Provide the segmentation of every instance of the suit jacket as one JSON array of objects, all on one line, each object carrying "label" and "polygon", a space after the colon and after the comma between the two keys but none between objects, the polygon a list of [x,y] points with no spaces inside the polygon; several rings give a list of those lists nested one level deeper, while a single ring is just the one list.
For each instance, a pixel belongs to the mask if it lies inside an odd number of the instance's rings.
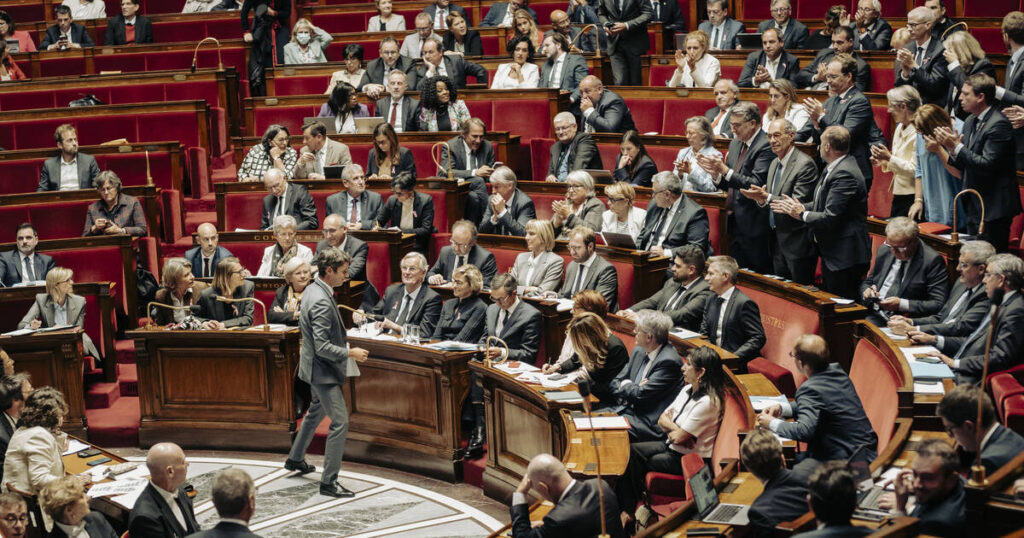
[{"label": "suit jacket", "polygon": [[[1024,106],[1024,60],[1018,62],[1019,66],[1015,66],[1012,72],[1007,68],[1004,94],[998,105],[1001,110],[1014,105]],[[1013,132],[1017,150],[1017,164],[1016,168],[1024,170],[1024,129],[1014,129]]]},{"label": "suit jacket", "polygon": [[673,321],[674,326],[681,327],[693,331],[699,331],[702,323],[708,299],[714,296],[703,277],[698,277],[683,293],[672,310],[666,310],[667,305],[680,288],[681,284],[673,279],[666,281],[662,288],[652,296],[633,305],[630,310],[636,312],[645,309],[657,310],[666,313]]},{"label": "suit jacket", "polygon": [[347,378],[347,364],[349,353],[346,343],[346,334],[343,321],[335,302],[333,289],[325,282],[317,278],[304,290],[300,308],[299,326],[301,337],[300,356],[298,376],[301,380],[311,384],[342,384]]},{"label": "suit jacket", "polygon": [[[447,55],[443,57],[443,62],[448,78],[453,81],[458,89],[465,89],[467,85],[467,75],[473,76],[477,84],[488,84],[488,72],[484,67],[474,62],[468,61],[460,56],[455,56]],[[416,67],[416,87],[409,86],[410,89],[414,89],[418,91],[422,90],[424,82],[427,78],[427,68],[425,63]]]},{"label": "suit jacket", "polygon": [[[786,25],[786,29],[782,36],[782,39],[784,43],[783,48],[789,50],[797,50],[806,48],[805,43],[809,37],[809,30],[804,24],[792,17]],[[758,25],[757,33],[761,33],[770,28],[776,28],[776,23],[774,19],[770,19],[762,21]]]},{"label": "suit jacket", "polygon": [[816,144],[820,143],[821,133],[829,126],[842,125],[850,131],[851,141],[850,152],[856,160],[866,184],[870,184],[873,174],[873,170],[870,160],[870,145],[877,142],[884,142],[884,137],[875,122],[869,99],[855,86],[848,90],[846,97],[841,99],[837,96],[830,97],[822,104],[826,112],[819,121],[820,129],[816,129],[810,120],[799,130],[797,141],[813,140]]},{"label": "suit jacket", "polygon": [[[652,15],[651,22],[661,22],[665,31],[685,30],[685,23],[684,18],[677,0],[649,0],[652,4]],[[655,3],[660,4],[657,8],[653,5]]]},{"label": "suit jacket", "polygon": [[[586,369],[587,376],[591,379],[591,388],[593,395],[599,399],[598,407],[611,407],[617,405],[618,401],[614,391],[615,385],[614,381],[618,377],[629,361],[629,353],[620,338],[614,334],[609,334],[604,365],[592,370]],[[561,364],[560,372],[565,373],[572,372],[584,368],[583,361],[574,353],[571,358]]]},{"label": "suit jacket", "polygon": [[[902,79],[902,68],[899,63],[895,63],[895,86],[907,84],[913,85],[919,92],[924,104],[934,104],[945,109],[949,83],[948,72],[948,63],[943,54],[944,50],[941,40],[933,37],[930,41],[922,59],[922,65],[913,71],[908,79]],[[902,47],[910,52],[915,56],[918,48],[916,41],[911,40]]]},{"label": "suit jacket", "polygon": [[476,161],[475,166],[467,162],[466,157],[467,144],[461,136],[457,136],[447,141],[448,147],[442,146],[442,152],[440,162],[443,166],[438,169],[437,176],[447,176],[449,165],[452,170],[452,175],[457,178],[467,178],[474,177],[473,170],[481,166],[492,166],[495,161],[494,145],[489,141],[483,140],[476,151],[471,152]]},{"label": "suit jacket", "polygon": [[[595,132],[615,132],[622,133],[636,128],[630,112],[624,100],[617,94],[605,88],[599,101],[594,104],[593,112],[582,120],[581,128],[585,125],[590,125]],[[625,0],[636,2],[642,0]]]},{"label": "suit jacket", "polygon": [[542,253],[538,259],[537,265],[529,281],[525,280],[529,271],[529,263],[532,253],[527,251],[518,254],[510,271],[511,275],[516,279],[520,292],[527,286],[539,287],[543,291],[555,291],[561,283],[564,266],[564,261],[562,257],[550,251]]},{"label": "suit jacket", "polygon": [[[420,109],[420,104],[419,100],[405,95],[402,100],[402,128],[403,132],[417,131],[418,127],[418,117]],[[378,100],[375,109],[375,115],[389,120],[392,101],[391,95],[388,95]]]},{"label": "suit jacket", "polygon": [[[736,36],[741,33],[745,33],[746,30],[743,24],[730,17],[724,20],[722,26],[722,31],[723,35],[720,39],[720,50],[731,50],[736,49],[738,44]],[[699,24],[698,29],[704,31],[711,38],[713,38],[714,27],[710,21],[704,21]],[[712,46],[714,42],[711,40]]]},{"label": "suit jacket", "polygon": [[[1024,352],[1024,298],[1019,291],[1004,299],[994,327],[994,336],[991,348],[989,364],[989,375],[1006,370],[1021,363]],[[959,382],[976,383],[980,381],[984,362],[984,353],[987,331],[983,331],[972,340],[970,336],[962,338],[946,338],[944,349],[954,352],[966,343],[967,347],[961,357],[959,366],[956,370]]]},{"label": "suit jacket", "polygon": [[[753,80],[757,67],[766,65],[767,61],[767,54],[762,50],[750,52],[737,82],[738,86],[750,88],[754,87]],[[784,50],[782,52],[776,69],[775,78],[784,78],[792,82],[796,85],[797,76],[800,72],[799,61],[796,57]]]},{"label": "suit jacket", "polygon": [[[581,29],[582,25],[577,25],[575,24],[569,28],[569,35],[566,36],[571,46],[575,46],[582,52],[595,52],[595,41],[596,37],[593,35],[585,35],[580,38]],[[554,33],[555,29],[550,29],[544,32],[543,37],[546,38]]]},{"label": "suit jacket", "polygon": [[[473,245],[466,256],[466,263],[476,266],[481,272],[483,276],[483,286],[488,289],[491,281],[497,273],[497,267],[494,255],[479,245]],[[451,246],[445,246],[441,250],[435,263],[428,273],[428,278],[433,275],[440,275],[446,280],[450,280],[456,263],[456,256]]]},{"label": "suit jacket", "polygon": [[[776,174],[781,163],[778,158],[771,162],[767,175],[768,181],[766,188],[772,197],[788,195],[807,205],[812,203],[818,178],[818,171],[814,162],[809,156],[795,147],[780,177],[776,181]],[[774,214],[776,244],[785,258],[790,260],[815,256],[816,252],[803,222],[783,214]]]},{"label": "suit jacket", "polygon": [[[191,264],[191,270],[194,277],[199,278],[203,278],[203,261],[201,247],[194,247],[185,252],[184,256]],[[214,273],[217,265],[223,259],[234,256],[230,251],[225,248],[218,245],[211,260],[211,266],[210,271],[211,275]]]},{"label": "suit jacket", "polygon": [[[480,27],[494,27],[499,25],[503,20],[508,9],[508,2],[495,2],[490,7],[487,13],[480,23]],[[536,12],[531,8],[526,6],[522,9],[526,9],[530,14],[536,22],[537,16]]]},{"label": "suit jacket", "polygon": [[[380,84],[386,87],[387,81],[384,75],[385,71],[385,64],[383,58],[377,58],[368,62],[357,89],[363,92],[363,87],[368,84]],[[407,85],[410,90],[416,88],[416,79],[415,60],[406,56],[400,55],[396,61],[394,69],[398,69],[407,74]]]},{"label": "suit jacket", "polygon": [[1024,451],[1024,437],[998,423],[996,429],[982,448],[982,463],[988,474],[994,473],[1008,463],[1015,457]]},{"label": "suit jacket", "polygon": [[11,438],[15,430],[15,428],[6,415],[6,412],[1,412],[3,413],[0,417],[0,483],[3,483],[3,464],[5,460],[7,449]]},{"label": "suit jacket", "polygon": [[731,141],[725,163],[733,172],[727,180],[724,174],[718,184],[723,190],[731,189],[733,215],[739,232],[733,234],[733,245],[751,245],[764,241],[768,234],[768,207],[761,208],[756,202],[743,196],[739,191],[753,185],[764,186],[767,182],[769,167],[775,157],[767,140],[767,136],[762,130],[758,130],[750,142],[743,161],[739,162],[743,142],[736,137]]},{"label": "suit jacket", "polygon": [[[325,141],[325,166],[351,166],[353,163],[349,149],[345,144],[329,139]],[[304,179],[316,171],[316,163],[308,163],[298,160],[293,170],[293,178],[298,179]],[[308,146],[303,146],[299,152],[300,157],[305,152],[310,152]]]},{"label": "suit jacket", "polygon": [[[22,282],[24,276],[22,272],[22,261],[20,252],[16,249],[0,253],[0,281],[2,281],[3,285],[9,287]],[[36,252],[32,258],[34,276],[37,281],[44,280],[47,273],[56,266],[52,257]]]},{"label": "suit jacket", "polygon": [[[986,221],[1009,218],[1021,213],[1022,208],[1015,180],[1015,148],[1012,125],[1001,112],[993,107],[985,115],[983,125],[978,126],[978,117],[972,114],[963,125],[964,147],[955,155],[950,155],[949,163],[962,171],[963,188],[975,189],[981,194],[984,204]],[[979,209],[975,200],[967,204],[968,217],[975,222],[980,221]]]},{"label": "suit jacket", "polygon": [[[579,84],[588,74],[588,70],[585,59],[580,55],[571,53],[567,53],[562,63],[558,89],[572,93],[574,98],[578,101],[579,95]],[[549,59],[542,64],[540,78],[539,87],[544,88],[549,87],[555,60]]]},{"label": "suit jacket", "polygon": [[867,31],[862,33],[856,30],[854,23],[854,29],[855,49],[860,50],[888,50],[892,47],[890,47],[893,30],[890,24],[882,18],[878,18],[872,27]]},{"label": "suit jacket", "polygon": [[864,526],[852,525],[843,525],[839,526],[827,526],[810,531],[797,534],[794,536],[802,538],[847,538],[867,536],[873,533],[873,529]]},{"label": "suit jacket", "polygon": [[[413,301],[406,319],[406,323],[419,325],[421,336],[432,335],[439,319],[442,307],[442,298],[427,285],[425,280]],[[388,319],[396,322],[399,316],[405,288],[400,281],[387,287],[383,297],[373,309],[373,313],[382,314]]]},{"label": "suit jacket", "polygon": [[[197,303],[200,307],[198,317],[204,319],[222,321],[226,328],[238,326],[243,327],[251,326],[253,322],[254,305],[252,301],[247,301],[235,303],[218,302],[217,297],[222,292],[215,287],[211,286],[201,292]],[[239,299],[245,297],[254,297],[254,284],[251,280],[247,280],[236,289],[231,298]]]},{"label": "suit jacket", "polygon": [[[56,304],[48,293],[40,293],[35,296],[35,300],[29,310],[18,325],[19,329],[28,327],[32,320],[41,319],[43,328],[53,327],[57,325],[55,315]],[[85,297],[77,295],[69,295],[65,300],[67,324],[82,328],[84,324],[86,301]],[[83,346],[85,354],[100,358],[101,356],[88,334],[83,333]]]},{"label": "suit jacket", "polygon": [[652,9],[649,0],[598,0],[597,11],[601,28],[609,23],[622,22],[627,23],[628,29],[616,35],[608,35],[608,45],[607,52],[609,56],[615,55],[620,47],[624,50],[635,55],[645,54],[650,49],[650,42],[647,32],[647,24],[652,18]]},{"label": "suit jacket", "polygon": [[[348,234],[344,244],[343,251],[349,254],[352,260],[349,265],[348,273],[350,280],[361,281],[366,281],[366,267],[368,252],[368,247],[367,243],[358,238]],[[316,254],[329,246],[326,240],[322,240],[317,243]]]},{"label": "suit jacket", "polygon": [[[175,311],[170,309],[154,306],[151,310],[150,315],[154,322],[158,325],[164,326],[175,322],[174,315]],[[182,305],[195,305],[201,292],[211,286],[203,281],[195,281],[191,287],[191,291],[186,293],[183,299]],[[153,300],[156,302],[169,305],[173,304],[170,289],[162,287],[155,292]],[[192,311],[185,311],[186,316]]]},{"label": "suit jacket", "polygon": [[[809,88],[826,82],[822,81],[816,82],[813,80],[817,73],[820,65],[828,65],[832,60],[836,54],[834,50],[830,48],[825,48],[818,52],[812,62],[797,73],[795,79],[791,79],[798,88]],[[870,66],[862,59],[860,55],[855,52],[852,55],[856,61],[857,69],[854,79],[854,84],[860,91],[865,92],[870,91],[871,87],[871,73]]]},{"label": "suit jacket", "polygon": [[652,187],[652,177],[658,173],[657,166],[649,156],[645,155],[641,155],[639,160],[632,169],[627,167],[617,168],[613,171],[613,180],[626,182],[636,186]]},{"label": "suit jacket", "polygon": [[865,183],[855,160],[845,155],[832,172],[818,182],[813,201],[804,216],[804,222],[811,238],[816,242],[823,266],[832,271],[837,271],[861,264],[867,265],[870,260],[870,242],[866,225],[867,197]]},{"label": "suit jacket", "polygon": [[[472,57],[483,55],[482,40],[478,31],[471,29],[467,29],[467,33],[463,38],[464,55]],[[445,51],[454,51],[456,43],[454,34],[449,31],[442,36],[442,42]],[[434,7],[431,4],[427,9]]]},{"label": "suit jacket", "polygon": [[376,158],[376,149],[371,147],[368,152],[367,163],[365,173],[369,176],[380,174],[394,177],[399,173],[406,171],[411,173],[414,179],[417,177],[416,163],[411,151],[406,147],[400,147],[398,157],[398,162],[393,164],[391,170],[380,170]]},{"label": "suit jacket", "polygon": [[564,152],[568,151],[566,158],[568,164],[567,168],[568,172],[582,169],[589,170],[604,169],[599,151],[592,137],[580,129],[566,149],[564,142],[557,141],[551,146],[548,174],[557,176],[559,164]]},{"label": "suit jacket", "polygon": [[[71,27],[69,32],[72,42],[80,44],[83,47],[93,47],[94,43],[89,33],[83,25],[72,22]],[[55,24],[48,27],[42,40],[39,47],[39,51],[45,51],[52,44],[58,43],[61,33],[58,25]]]},{"label": "suit jacket", "polygon": [[[945,336],[967,336],[979,325],[984,317],[989,313],[990,302],[984,286],[980,284],[971,290],[967,290],[966,286],[958,279],[951,290],[943,307],[939,312],[933,315],[913,319],[913,323],[922,331],[931,334]],[[956,311],[952,309],[964,292],[969,292],[968,297]],[[950,317],[954,318],[947,322],[945,318]]]},{"label": "suit jacket", "polygon": [[[966,516],[966,494],[963,481],[958,479],[952,491],[946,496],[940,499],[932,499],[931,502],[918,504],[914,508],[908,515],[919,519],[918,530],[922,535],[929,535],[949,537],[957,537],[965,535],[967,517]],[[1018,450],[1024,449],[1024,441]]]},{"label": "suit jacket", "polygon": [[[909,306],[908,314],[912,317],[934,314],[942,308],[946,301],[948,288],[948,276],[944,260],[940,254],[919,239],[917,250],[904,269],[902,281],[894,282],[893,287],[889,293],[893,293],[897,297],[908,300]],[[880,290],[896,259],[890,247],[883,244],[877,248],[874,267],[862,283],[860,289],[861,294],[872,285]]]},{"label": "suit jacket", "polygon": [[682,360],[672,344],[667,343],[661,346],[652,363],[644,347],[636,346],[630,356],[627,366],[622,369],[611,385],[613,394],[618,400],[619,406],[613,409],[619,414],[628,417],[630,425],[630,438],[639,441],[665,440],[667,436],[658,425],[660,415],[676,397],[681,379]]},{"label": "suit jacket", "polygon": [[485,345],[488,336],[496,336],[502,339],[509,348],[508,359],[532,364],[536,362],[541,336],[541,314],[536,308],[521,299],[517,299],[517,305],[505,321],[501,333],[497,333],[497,324],[500,308],[497,304],[492,304],[487,307],[485,321],[485,331],[478,343]]},{"label": "suit jacket", "polygon": [[716,345],[737,355],[744,363],[759,356],[766,339],[757,303],[744,294],[739,288],[735,288],[726,306],[726,312],[722,321],[724,325],[720,344],[716,341],[720,312],[719,296],[715,295],[708,298],[700,332]]},{"label": "suit jacket", "polygon": [[[107,45],[123,45],[128,44],[126,37],[126,22],[123,14],[109,19],[106,30],[104,44]],[[140,14],[136,14],[134,25],[135,31],[135,38],[133,43],[140,44],[153,43],[153,38],[152,25],[150,20],[146,17]]]},{"label": "suit jacket", "polygon": [[595,196],[587,198],[584,202],[582,209],[578,215],[574,212],[564,221],[561,226],[555,226],[554,231],[558,240],[568,240],[568,234],[574,228],[581,225],[586,226],[597,232],[601,231],[603,224],[603,214],[606,209],[603,203]]},{"label": "suit jacket", "polygon": [[128,530],[130,535],[135,536],[169,537],[180,538],[199,531],[200,527],[195,517],[192,500],[188,496],[183,487],[178,488],[176,501],[185,519],[187,528],[182,528],[168,505],[157,491],[156,486],[150,483],[140,495],[130,513]]},{"label": "suit jacket", "polygon": [[[456,12],[460,14],[466,21],[466,27],[473,27],[470,16],[464,8],[453,3],[449,3],[447,7],[449,13]],[[424,7],[423,12],[429,15],[436,25],[437,17],[437,8],[436,4],[430,4]],[[446,50],[451,50],[446,47]],[[447,29],[447,22],[445,26]]]},{"label": "suit jacket", "polygon": [[[118,538],[120,535],[116,533],[102,513],[95,511],[91,511],[84,516],[83,522],[85,526],[85,530],[88,534],[90,538]],[[55,523],[50,534],[50,538],[67,538],[67,534],[60,528]]]},{"label": "suit jacket", "polygon": [[[306,187],[295,183],[289,183],[282,201],[285,210],[280,213],[293,216],[297,223],[296,230],[316,230],[319,224],[316,207],[311,195]],[[261,230],[267,230],[273,227],[273,215],[277,208],[277,197],[269,194],[264,197],[262,202],[263,208],[260,227]]]},{"label": "suit jacket", "polygon": [[491,222],[494,215],[492,206],[488,203],[478,231],[485,234],[525,236],[525,227],[528,222],[536,218],[535,204],[527,194],[517,188],[510,200],[506,202],[506,210],[503,215],[497,218],[497,223]]},{"label": "suit jacket", "polygon": [[[415,191],[413,205],[414,216],[413,221],[413,228],[403,230],[403,232],[416,234],[417,240],[417,251],[426,252],[428,239],[436,230],[433,225],[434,215],[433,198],[428,194]],[[402,207],[396,196],[391,196],[380,209],[376,218],[378,224],[382,227],[398,227],[401,223]]]},{"label": "suit jacket", "polygon": [[600,510],[598,486],[604,490],[605,505],[604,518],[607,532],[613,538],[623,538],[625,535],[622,529],[618,504],[612,488],[602,481],[592,479],[584,481],[577,481],[570,491],[559,501],[543,519],[543,526],[532,528],[529,515],[529,504],[516,504],[511,507],[512,534],[513,538],[543,538],[548,537],[571,538],[588,538],[599,535],[601,531],[600,520],[596,517]]},{"label": "suit jacket", "polygon": [[792,407],[796,421],[780,423],[775,430],[778,435],[794,440],[806,442],[809,456],[820,461],[847,459],[863,444],[867,447],[863,454],[868,461],[876,458],[877,437],[865,412],[861,401],[850,378],[836,362],[823,371],[810,376],[798,389]]},{"label": "suit jacket", "polygon": [[[720,132],[722,137],[732,138],[733,134],[730,121],[732,110],[732,109],[719,121],[722,126]],[[709,122],[713,123],[721,111],[721,107],[715,106],[710,109],[705,113],[705,117]],[[740,102],[738,99],[736,103]]]},{"label": "suit jacket", "polygon": [[465,299],[452,298],[444,302],[438,323],[430,338],[441,340],[453,340],[461,342],[475,344],[484,336],[487,305],[477,293]]},{"label": "suit jacket", "polygon": [[[40,181],[37,191],[54,191],[58,190],[60,186],[61,169],[60,160],[62,157],[59,155],[45,160],[40,172]],[[79,189],[94,189],[94,179],[101,172],[94,157],[80,152],[76,156],[78,168]]]},{"label": "suit jacket", "polygon": [[[597,253],[594,260],[586,273],[580,289],[587,289],[596,290],[604,296],[608,304],[609,312],[617,311],[617,295],[618,287],[617,272],[614,266]],[[581,265],[575,261],[571,261],[566,268],[565,278],[560,293],[561,297],[568,299],[572,297],[575,281]]]},{"label": "suit jacket", "polygon": [[[367,230],[372,227],[383,203],[382,196],[378,193],[373,191],[364,190],[360,197],[360,203],[359,216],[362,229]],[[350,217],[349,204],[349,195],[347,191],[342,191],[328,196],[325,203],[326,207],[326,215],[337,214],[343,217],[347,223]]]},{"label": "suit jacket", "polygon": [[780,523],[793,520],[801,516],[808,511],[807,498],[807,485],[804,478],[788,469],[783,468],[764,484],[762,493],[752,503],[748,512],[750,530],[754,536],[773,536],[774,528]]},{"label": "suit jacket", "polygon": [[[662,248],[673,249],[688,244],[693,244],[701,248],[708,255],[712,254],[709,239],[710,226],[706,210],[700,205],[684,194],[679,201],[679,206],[671,222],[664,224],[668,232],[662,244]],[[659,207],[653,199],[647,207],[644,225],[636,240],[639,249],[649,249],[649,244],[659,222],[670,209]]]},{"label": "suit jacket", "polygon": [[260,538],[260,536],[252,532],[246,527],[230,522],[220,521],[213,529],[209,529],[189,536],[189,538]]},{"label": "suit jacket", "polygon": [[951,110],[951,114],[962,120],[966,120],[970,114],[963,109],[959,98],[963,84],[969,76],[976,74],[986,74],[990,76],[994,79],[996,78],[995,68],[988,58],[981,58],[966,70],[964,65],[959,65],[954,68],[948,70],[948,75],[950,82],[946,100],[949,110]]}]

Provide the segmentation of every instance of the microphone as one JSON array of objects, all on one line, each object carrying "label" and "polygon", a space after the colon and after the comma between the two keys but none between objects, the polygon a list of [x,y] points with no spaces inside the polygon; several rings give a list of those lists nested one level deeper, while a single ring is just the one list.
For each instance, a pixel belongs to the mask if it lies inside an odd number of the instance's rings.
[{"label": "microphone", "polygon": [[244,302],[253,302],[259,304],[263,311],[265,323],[263,325],[264,332],[269,332],[269,322],[267,319],[265,304],[260,300],[254,297],[230,298],[220,295],[215,298],[219,302],[229,303]]},{"label": "microphone", "polygon": [[433,159],[436,166],[441,169],[446,168],[441,165],[441,159],[435,155],[435,150],[440,147],[447,149],[447,159],[448,163],[447,170],[447,176],[448,180],[454,180],[452,165],[452,150],[447,142],[442,141],[434,144],[431,148],[432,159]]},{"label": "microphone", "polygon": [[343,304],[337,304],[336,306],[340,309],[344,309],[349,311],[353,313],[358,313],[364,317],[373,321],[382,321],[385,319],[385,315],[362,312],[359,312],[358,310]]},{"label": "microphone", "polygon": [[[983,404],[986,397],[983,391],[979,393],[977,415],[975,425],[976,430],[977,454],[975,463],[971,468],[969,484],[976,486],[983,486],[987,484],[986,472],[982,462],[982,452],[981,447],[985,432],[982,426]],[[992,303],[990,313],[990,318],[985,347],[981,382],[983,387],[988,374],[991,348],[995,333],[995,328],[1005,294],[1005,289],[998,288],[993,291],[990,299]]]},{"label": "microphone", "polygon": [[[591,406],[589,399],[591,392],[590,380],[585,376],[577,381],[577,388],[582,397],[584,410],[586,412],[590,428],[591,436],[591,444],[594,450],[596,465],[596,472],[598,483],[599,502],[601,519],[601,538],[608,538],[606,527],[605,515],[605,502],[602,478],[601,477],[600,440],[596,438],[596,433],[593,426],[593,419]],[[584,376],[588,375],[584,372]]]},{"label": "microphone", "polygon": [[174,310],[184,310],[188,311],[190,315],[197,314],[200,310],[200,305],[189,305],[177,306],[160,303],[155,301],[151,301],[147,304],[148,322],[148,327],[154,327],[157,325],[153,319],[154,306]]},{"label": "microphone", "polygon": [[[575,46],[580,37],[590,32],[590,30],[597,30],[597,25],[593,24],[587,24],[581,28],[581,31],[577,35],[570,43],[570,47]],[[595,58],[601,58],[600,41],[600,36],[595,36],[595,41],[596,49]]]}]

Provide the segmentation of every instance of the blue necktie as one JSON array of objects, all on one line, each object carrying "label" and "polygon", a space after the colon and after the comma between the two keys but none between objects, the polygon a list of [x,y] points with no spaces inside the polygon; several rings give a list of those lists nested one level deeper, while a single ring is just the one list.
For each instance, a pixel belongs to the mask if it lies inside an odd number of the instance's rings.
[{"label": "blue necktie", "polygon": [[957,352],[953,359],[956,360],[960,360],[972,342],[974,342],[980,335],[986,331],[991,319],[992,318],[986,314],[982,322],[968,338]]},{"label": "blue necktie", "polygon": [[[777,167],[771,183],[769,187],[769,192],[774,194],[778,187],[778,183],[781,178],[782,165],[781,160],[778,167]],[[774,213],[769,206],[769,224],[771,229],[775,229],[776,225]]]}]

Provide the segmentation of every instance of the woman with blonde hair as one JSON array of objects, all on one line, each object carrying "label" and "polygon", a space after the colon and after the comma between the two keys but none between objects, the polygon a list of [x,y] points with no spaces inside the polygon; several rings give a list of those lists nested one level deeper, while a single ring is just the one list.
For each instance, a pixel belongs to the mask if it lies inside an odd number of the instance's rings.
[{"label": "woman with blonde hair", "polygon": [[312,270],[309,262],[299,257],[293,257],[282,265],[281,274],[286,283],[277,289],[271,308],[267,313],[268,322],[293,326],[298,326],[302,295],[304,290],[312,281]]},{"label": "woman with blonde hair", "polygon": [[518,254],[509,273],[518,282],[518,293],[524,295],[533,295],[546,291],[556,291],[561,282],[564,266],[564,259],[559,255],[554,253],[555,237],[551,222],[547,220],[531,219],[525,226],[525,238],[528,251]]},{"label": "woman with blonde hair", "polygon": [[[960,128],[944,109],[932,104],[925,104],[918,109],[914,116],[913,123],[918,133],[915,145],[917,163],[915,178],[921,178],[922,194],[924,209],[924,220],[951,225],[953,218],[953,198],[961,189],[960,183],[961,175],[959,170],[949,164],[949,153],[934,137],[935,130],[939,127],[948,127],[959,133]],[[960,218],[959,222],[964,223],[965,219]]]},{"label": "woman with blonde hair", "polygon": [[621,339],[612,333],[602,318],[595,313],[585,312],[569,321],[568,336],[574,351],[574,356],[561,366],[560,373],[568,373],[583,368],[585,376],[591,381],[591,392],[599,400],[597,407],[611,407],[618,404],[612,389],[611,384],[628,362],[629,354]]},{"label": "woman with blonde hair", "polygon": [[964,122],[970,114],[963,109],[959,99],[962,87],[967,78],[972,75],[982,73],[996,79],[995,69],[992,63],[986,56],[980,44],[974,36],[967,32],[952,32],[943,41],[944,50],[943,54],[948,63],[947,77],[950,82],[946,110]]},{"label": "woman with blonde hair", "polygon": [[233,299],[254,298],[254,284],[244,278],[245,270],[236,257],[230,257],[222,260],[217,264],[212,285],[200,294],[198,302],[200,308],[197,317],[204,319],[204,328],[218,330],[234,327],[247,327],[252,325],[254,308],[253,301],[222,302],[217,297]]},{"label": "woman with blonde hair", "polygon": [[893,118],[898,124],[894,132],[891,151],[882,144],[870,147],[872,163],[884,171],[893,173],[890,189],[893,194],[890,217],[906,216],[920,221],[924,214],[924,202],[921,178],[916,174],[917,166],[917,155],[916,151],[917,131],[914,125],[914,115],[921,105],[921,96],[913,86],[903,84],[887,91],[888,110]]},{"label": "woman with blonde hair", "polygon": [[444,302],[439,320],[435,328],[431,338],[441,340],[452,340],[460,342],[476,344],[485,334],[485,324],[487,304],[480,298],[479,294],[483,287],[483,276],[479,269],[473,264],[464,264],[455,269],[452,276],[453,288],[453,298]]},{"label": "woman with blonde hair", "polygon": [[333,39],[330,33],[314,25],[307,18],[299,18],[293,26],[290,42],[284,45],[283,49],[284,55],[284,64],[302,64],[323,63],[327,62],[325,52]]},{"label": "woman with blonde hair", "polygon": [[792,82],[782,77],[769,82],[769,106],[763,117],[762,130],[767,133],[769,124],[776,119],[785,119],[790,121],[798,131],[804,126],[809,119],[809,114],[803,105],[799,103],[795,88]]},{"label": "woman with blonde hair", "polygon": [[666,86],[673,87],[692,87],[709,88],[714,86],[721,74],[721,68],[719,60],[707,53],[710,46],[710,39],[706,32],[699,30],[687,34],[685,42],[685,52],[681,50],[675,50],[675,60],[677,67]]},{"label": "woman with blonde hair", "polygon": [[[19,329],[36,329],[65,326],[84,327],[84,322],[86,299],[73,293],[73,270],[63,267],[55,267],[46,274],[46,293],[37,294],[31,308],[18,325]],[[82,336],[84,353],[99,359],[101,356],[90,337],[83,332]]]},{"label": "woman with blonde hair", "polygon": [[643,227],[646,216],[646,210],[635,206],[634,203],[636,195],[634,187],[627,182],[619,181],[605,188],[605,193],[609,209],[602,214],[602,232],[629,234],[635,242]]},{"label": "woman with blonde hair", "polygon": [[77,476],[69,475],[52,481],[44,486],[39,496],[41,510],[55,522],[50,538],[64,538],[88,535],[89,538],[118,538],[117,534],[101,512],[91,511],[82,481]]},{"label": "woman with blonde hair", "polygon": [[533,45],[535,49],[540,49],[542,45],[543,35],[539,30],[534,19],[526,9],[517,9],[513,15],[513,19],[514,37],[526,36]]},{"label": "woman with blonde hair", "polygon": [[[195,280],[192,271],[192,264],[184,258],[169,258],[165,262],[161,272],[162,286],[155,294],[154,301],[158,303],[182,307],[194,305],[201,292],[210,286],[204,282]],[[158,325],[167,325],[173,323],[179,323],[189,315],[189,311],[164,308],[155,306],[149,313],[154,323]]]}]

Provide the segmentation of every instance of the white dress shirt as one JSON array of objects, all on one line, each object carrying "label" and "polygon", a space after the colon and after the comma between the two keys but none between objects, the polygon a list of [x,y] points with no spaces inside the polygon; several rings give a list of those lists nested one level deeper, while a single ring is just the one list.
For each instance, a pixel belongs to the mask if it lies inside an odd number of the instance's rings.
[{"label": "white dress shirt", "polygon": [[563,52],[558,55],[553,63],[548,86],[550,88],[559,88],[565,59],[568,53]]},{"label": "white dress shirt", "polygon": [[70,162],[66,162],[63,157],[59,157],[60,169],[60,177],[59,190],[79,190],[80,188],[78,173],[77,154]]},{"label": "white dress shirt", "polygon": [[523,65],[521,69],[523,79],[521,82],[510,75],[511,69],[514,62],[499,65],[490,89],[531,89],[539,87],[539,69],[536,64],[528,62]]},{"label": "white dress shirt", "polygon": [[713,86],[720,76],[721,72],[721,68],[719,60],[709,54],[704,54],[696,63],[692,71],[688,63],[685,63],[683,68],[677,68],[670,79],[667,84],[670,87],[694,87],[709,88]]},{"label": "white dress shirt", "polygon": [[724,328],[724,320],[728,305],[731,298],[736,290],[735,286],[731,286],[728,290],[721,294],[718,298],[722,299],[714,342],[715,344],[720,346],[722,341]]},{"label": "white dress shirt", "polygon": [[176,519],[183,529],[188,527],[180,507],[176,501],[178,493],[176,492],[169,492],[154,483],[153,484],[154,488],[159,494],[163,500],[167,503]]}]

